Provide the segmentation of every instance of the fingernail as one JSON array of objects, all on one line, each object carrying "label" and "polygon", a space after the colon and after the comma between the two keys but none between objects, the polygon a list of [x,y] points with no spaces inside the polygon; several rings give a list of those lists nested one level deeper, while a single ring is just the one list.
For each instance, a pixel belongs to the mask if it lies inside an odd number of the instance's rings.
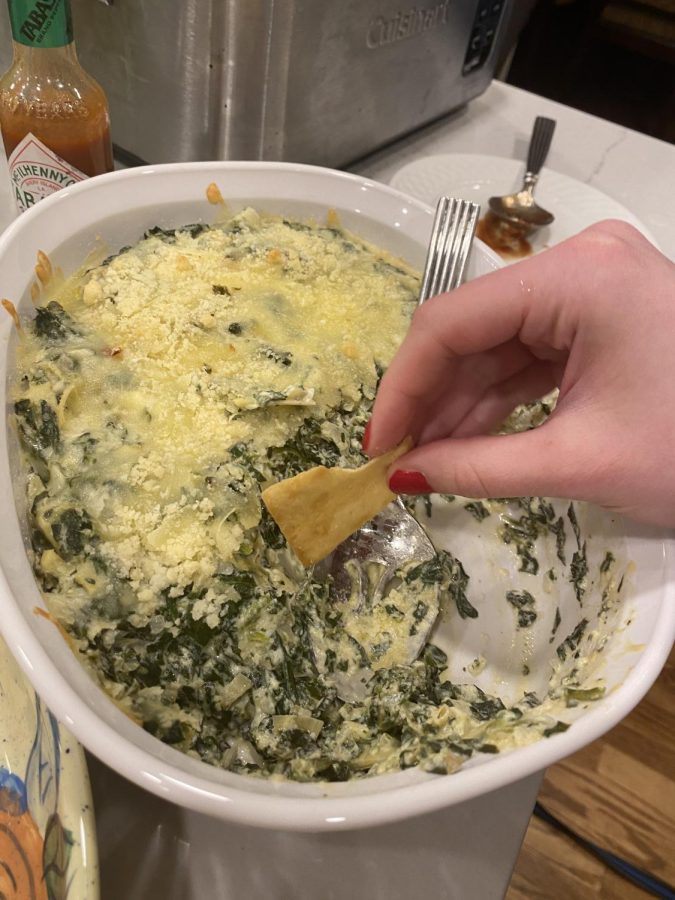
[{"label": "fingernail", "polygon": [[371,421],[369,420],[365,427],[363,436],[362,441],[362,450],[367,453],[370,439],[371,425]]},{"label": "fingernail", "polygon": [[401,470],[397,470],[389,477],[389,487],[392,492],[406,494],[422,494],[434,492],[432,488],[423,474],[417,471]]}]

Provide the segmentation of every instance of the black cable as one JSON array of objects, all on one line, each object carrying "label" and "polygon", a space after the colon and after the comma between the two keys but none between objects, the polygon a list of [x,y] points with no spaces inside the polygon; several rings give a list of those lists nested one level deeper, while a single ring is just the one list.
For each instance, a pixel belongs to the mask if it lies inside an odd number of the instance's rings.
[{"label": "black cable", "polygon": [[610,868],[617,873],[652,895],[667,900],[675,900],[675,888],[647,872],[637,867],[579,835],[545,809],[538,801],[534,808],[534,815],[551,825],[564,834],[587,851],[598,858]]}]

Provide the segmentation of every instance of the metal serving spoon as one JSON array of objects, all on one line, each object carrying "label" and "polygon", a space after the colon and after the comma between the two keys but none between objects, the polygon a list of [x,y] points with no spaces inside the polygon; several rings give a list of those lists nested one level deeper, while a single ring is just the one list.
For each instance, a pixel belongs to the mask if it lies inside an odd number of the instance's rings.
[{"label": "metal serving spoon", "polygon": [[[358,595],[355,611],[378,600],[391,584],[396,572],[409,563],[423,563],[437,554],[425,531],[398,498],[383,511],[342,543],[327,557],[315,566],[314,577],[320,580],[332,579],[331,598],[344,603]],[[480,207],[472,202],[442,197],[438,203],[426,260],[419,301],[420,305],[432,296],[452,290],[462,282],[477,223]],[[408,637],[407,658],[411,663],[419,656],[439,612],[438,591],[415,634]],[[372,571],[377,571],[377,578],[373,584]]]},{"label": "metal serving spoon", "polygon": [[494,215],[512,225],[521,237],[525,237],[537,229],[554,222],[553,214],[538,206],[533,196],[540,172],[548,154],[556,124],[554,120],[538,116],[535,121],[528,151],[525,176],[521,190],[513,194],[489,197],[489,209]]}]

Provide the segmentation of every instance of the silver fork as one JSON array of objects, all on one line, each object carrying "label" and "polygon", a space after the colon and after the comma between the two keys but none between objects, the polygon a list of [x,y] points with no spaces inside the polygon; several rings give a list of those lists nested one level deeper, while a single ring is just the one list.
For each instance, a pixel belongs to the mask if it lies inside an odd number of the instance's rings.
[{"label": "silver fork", "polygon": [[425,267],[419,299],[419,305],[432,296],[455,289],[462,283],[472,244],[480,211],[480,206],[470,201],[441,197],[438,202],[426,259]]},{"label": "silver fork", "polygon": [[[330,598],[341,603],[352,600],[356,594],[359,599],[354,608],[355,614],[368,602],[372,604],[380,599],[398,570],[409,563],[420,564],[433,558],[437,553],[427,534],[414,517],[405,508],[402,499],[398,498],[384,510],[341,544],[327,557],[315,566],[314,577],[319,580],[332,579]],[[463,279],[481,207],[472,202],[442,197],[438,203],[426,260],[419,300],[420,304],[432,296],[457,288]],[[415,634],[409,637],[406,649],[408,662],[413,662],[419,655],[438,616],[439,600],[438,593]],[[369,575],[373,569],[373,563],[378,567],[377,582],[372,585]],[[339,684],[338,693],[343,689]]]}]

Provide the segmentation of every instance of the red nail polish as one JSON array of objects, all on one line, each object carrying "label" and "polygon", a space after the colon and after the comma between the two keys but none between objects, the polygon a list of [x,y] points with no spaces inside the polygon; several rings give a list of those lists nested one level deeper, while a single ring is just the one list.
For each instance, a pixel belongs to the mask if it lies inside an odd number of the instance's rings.
[{"label": "red nail polish", "polygon": [[396,470],[391,476],[389,480],[389,489],[395,493],[410,494],[422,494],[434,492],[432,488],[423,474],[415,471],[401,470]]},{"label": "red nail polish", "polygon": [[371,422],[370,419],[365,427],[365,428],[362,440],[362,447],[363,451],[367,453],[368,449],[368,445],[370,440]]}]

